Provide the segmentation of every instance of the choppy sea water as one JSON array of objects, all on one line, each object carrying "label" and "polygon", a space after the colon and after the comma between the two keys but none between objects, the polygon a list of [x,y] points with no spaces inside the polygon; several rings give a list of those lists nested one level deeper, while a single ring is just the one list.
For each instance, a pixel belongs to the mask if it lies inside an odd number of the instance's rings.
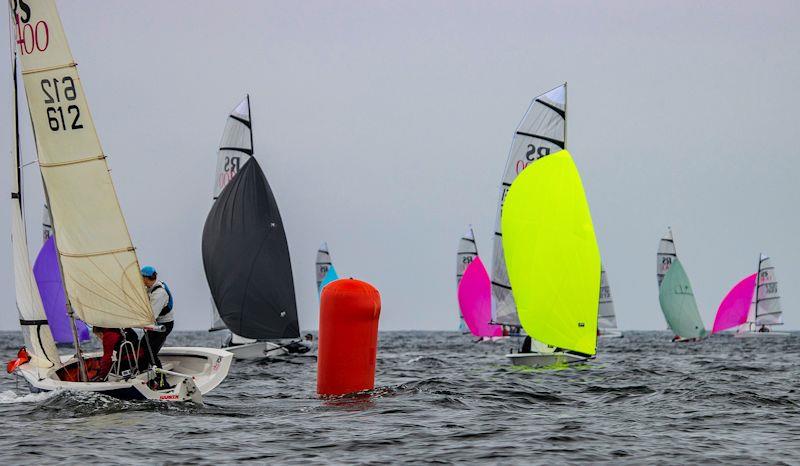
[{"label": "choppy sea water", "polygon": [[[71,393],[31,394],[9,374],[0,379],[0,464],[84,463],[261,463],[284,464],[345,463],[488,463],[519,464],[588,463],[731,464],[800,463],[800,333],[786,338],[750,339],[717,336],[701,343],[673,344],[666,332],[627,332],[625,338],[601,341],[598,358],[590,363],[556,370],[527,370],[510,367],[503,355],[515,342],[474,343],[470,337],[451,332],[381,332],[376,390],[367,398],[326,401],[315,397],[316,361],[309,358],[247,363],[235,362],[225,383],[205,397],[205,406],[120,401],[102,396]],[[203,332],[175,332],[167,342],[176,345],[218,345],[218,336]],[[22,342],[17,332],[0,332],[2,362],[11,359]]]}]

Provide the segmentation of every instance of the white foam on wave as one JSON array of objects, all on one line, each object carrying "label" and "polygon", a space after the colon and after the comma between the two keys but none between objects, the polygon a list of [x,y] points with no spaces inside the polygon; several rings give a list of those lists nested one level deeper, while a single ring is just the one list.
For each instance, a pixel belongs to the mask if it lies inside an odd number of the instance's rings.
[{"label": "white foam on wave", "polygon": [[0,404],[27,403],[40,402],[50,398],[56,394],[55,390],[53,392],[31,393],[20,395],[12,390],[7,390],[0,393]]}]

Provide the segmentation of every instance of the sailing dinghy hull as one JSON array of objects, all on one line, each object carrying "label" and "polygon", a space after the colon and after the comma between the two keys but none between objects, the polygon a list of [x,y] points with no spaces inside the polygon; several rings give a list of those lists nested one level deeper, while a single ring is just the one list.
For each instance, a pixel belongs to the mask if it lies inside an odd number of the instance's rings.
[{"label": "sailing dinghy hull", "polygon": [[506,355],[514,366],[540,367],[544,367],[582,362],[587,361],[589,358],[576,355],[574,354],[557,351],[552,353],[514,353]]},{"label": "sailing dinghy hull", "polygon": [[223,349],[231,353],[236,360],[252,360],[261,359],[278,356],[285,356],[289,352],[282,346],[271,342],[261,341],[259,342],[249,343],[224,347]]},{"label": "sailing dinghy hull", "polygon": [[[128,401],[145,400],[172,402],[193,402],[202,405],[202,396],[217,387],[227,375],[233,358],[233,354],[220,349],[185,347],[169,347],[161,349],[158,356],[164,366],[163,373],[171,388],[162,390],[153,390],[147,384],[150,373],[144,373],[127,380],[99,382],[72,382],[59,380],[54,369],[40,379],[35,368],[25,363],[17,369],[25,379],[33,393],[61,390],[97,393]],[[62,356],[62,362],[65,367],[78,362],[73,356]],[[102,353],[83,353],[86,358],[102,357]]]},{"label": "sailing dinghy hull", "polygon": [[598,334],[598,339],[620,338],[624,337],[621,331],[603,331]]}]

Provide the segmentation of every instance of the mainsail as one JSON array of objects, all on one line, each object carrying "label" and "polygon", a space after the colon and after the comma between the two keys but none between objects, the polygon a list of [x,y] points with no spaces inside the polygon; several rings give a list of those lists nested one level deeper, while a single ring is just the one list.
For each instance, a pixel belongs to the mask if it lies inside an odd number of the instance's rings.
[{"label": "mainsail", "polygon": [[[329,272],[333,267],[330,254],[328,247],[327,242],[322,242],[317,252],[315,268],[317,291],[321,293],[321,287]],[[335,280],[336,275],[335,269],[330,281]]]},{"label": "mainsail", "polygon": [[681,263],[676,257],[672,261],[668,271],[665,275],[660,287],[659,297],[660,305],[669,326],[676,336],[685,339],[703,338],[706,333],[688,277]]},{"label": "mainsail", "polygon": [[595,354],[596,348],[601,262],[590,212],[579,173],[569,153],[565,149],[547,157],[522,172],[509,189],[502,215],[503,244],[508,272],[522,326],[531,337],[548,345],[590,355]]},{"label": "mainsail", "polygon": [[[70,321],[67,311],[67,302],[57,255],[54,237],[50,237],[41,248],[33,267],[33,271],[44,309],[54,340],[58,343],[73,343],[74,340]],[[89,341],[90,333],[85,323],[75,318],[75,325],[79,341]]]},{"label": "mainsail", "polygon": [[608,280],[607,274],[602,263],[601,264],[601,272],[598,317],[598,328],[601,330],[611,330],[617,328],[614,305]]},{"label": "mainsail", "polygon": [[203,229],[202,252],[205,272],[212,296],[222,320],[233,333],[246,338],[265,339],[295,338],[299,336],[299,329],[293,280],[288,246],[280,214],[273,194],[257,160],[252,157],[222,191],[212,207]]},{"label": "mainsail", "polygon": [[718,309],[712,329],[712,333],[720,332],[741,325],[747,321],[751,306],[754,298],[756,274],[752,274],[743,279],[734,286],[723,299]]},{"label": "mainsail", "polygon": [[668,272],[673,261],[677,258],[676,254],[676,250],[671,229],[669,227],[667,233],[660,239],[657,252],[657,281],[659,288],[660,288],[664,275]]},{"label": "mainsail", "polygon": [[491,324],[491,282],[484,266],[479,257],[475,258],[466,269],[458,285],[458,300],[461,314],[469,330],[474,336],[483,337],[491,337],[502,336],[502,327]]},{"label": "mainsail", "polygon": [[57,247],[69,303],[82,320],[92,325],[108,327],[142,327],[153,323],[154,318],[139,270],[138,262],[110,175],[108,165],[95,130],[75,61],[72,56],[53,0],[27,0],[18,4],[14,15],[23,77],[37,149],[40,168],[54,223]]},{"label": "mainsail", "polygon": [[[466,232],[460,239],[458,245],[456,261],[456,281],[457,289],[464,273],[467,268],[478,255],[473,228],[469,225]],[[466,333],[469,329],[463,318],[463,313],[459,309],[459,330]]]},{"label": "mainsail", "polygon": [[767,256],[761,255],[759,259],[758,276],[757,287],[754,300],[755,327],[778,325],[783,325],[781,304],[777,280],[771,259]]},{"label": "mainsail", "polygon": [[541,158],[565,148],[566,134],[566,83],[533,99],[525,115],[515,131],[500,187],[495,227],[492,269],[493,320],[497,323],[520,327],[520,320],[509,280],[503,247],[501,220],[504,201],[513,182],[525,168]]},{"label": "mainsail", "polygon": [[249,99],[249,95],[236,106],[236,107],[228,116],[218,152],[218,157],[213,198],[217,199],[221,192],[250,158],[253,154],[253,137],[251,125],[251,115]]},{"label": "mainsail", "polygon": [[338,280],[338,275],[334,266],[332,264],[320,283],[318,289],[318,293],[321,295],[323,288],[333,281]]}]

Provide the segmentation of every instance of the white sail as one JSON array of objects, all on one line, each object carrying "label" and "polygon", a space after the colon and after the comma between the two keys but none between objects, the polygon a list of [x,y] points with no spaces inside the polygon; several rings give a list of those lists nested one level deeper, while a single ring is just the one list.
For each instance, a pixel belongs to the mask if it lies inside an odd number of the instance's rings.
[{"label": "white sail", "polygon": [[12,129],[12,147],[10,152],[11,166],[11,234],[16,304],[26,349],[31,358],[30,364],[38,370],[42,378],[47,369],[61,365],[58,353],[46,317],[39,292],[32,271],[28,250],[27,235],[23,213],[23,197],[19,143],[17,81],[17,61],[12,44],[11,60],[12,82],[12,101],[13,109],[11,131]]},{"label": "white sail", "polygon": [[474,233],[472,225],[469,225],[467,230],[464,235],[460,239],[458,245],[456,271],[456,286],[460,282],[465,270],[478,254]]},{"label": "white sail", "polygon": [[42,225],[43,235],[43,242],[47,242],[47,241],[54,233],[52,219],[49,207],[46,202],[43,207]]},{"label": "white sail", "polygon": [[672,231],[668,228],[667,233],[660,239],[657,252],[657,279],[659,290],[664,276],[667,273],[673,261],[677,256]]},{"label": "white sail", "polygon": [[601,262],[601,276],[598,315],[598,329],[603,330],[617,329],[614,305],[606,271],[603,264]]},{"label": "white sail", "polygon": [[218,152],[218,157],[213,197],[215,199],[245,163],[253,155],[253,144],[251,124],[249,96],[242,100],[228,116]]},{"label": "white sail", "polygon": [[566,83],[533,99],[525,115],[516,130],[508,157],[500,188],[495,227],[493,258],[491,271],[493,306],[493,320],[498,323],[520,327],[520,323],[513,297],[507,273],[502,243],[501,216],[504,199],[513,181],[523,169],[540,158],[565,148],[566,134]]},{"label": "white sail", "polygon": [[327,242],[322,242],[317,252],[315,267],[316,280],[317,290],[319,290],[322,283],[332,264]]},{"label": "white sail", "polygon": [[757,277],[757,287],[754,296],[754,315],[756,327],[778,325],[783,325],[781,303],[777,280],[771,259],[768,256],[760,255],[759,266]]},{"label": "white sail", "polygon": [[96,133],[77,68],[67,42],[54,0],[27,0],[18,4],[15,17],[20,59],[30,114],[35,135],[40,168],[54,223],[65,288],[71,305],[81,319],[88,324],[109,327],[139,327],[153,324],[153,315],[139,270],[139,265],[109,172],[109,168]]},{"label": "white sail", "polygon": [[209,332],[214,331],[223,330],[227,328],[227,327],[221,318],[219,312],[213,299],[214,298],[210,299],[211,304],[212,316],[212,324],[210,328],[209,327]]}]

